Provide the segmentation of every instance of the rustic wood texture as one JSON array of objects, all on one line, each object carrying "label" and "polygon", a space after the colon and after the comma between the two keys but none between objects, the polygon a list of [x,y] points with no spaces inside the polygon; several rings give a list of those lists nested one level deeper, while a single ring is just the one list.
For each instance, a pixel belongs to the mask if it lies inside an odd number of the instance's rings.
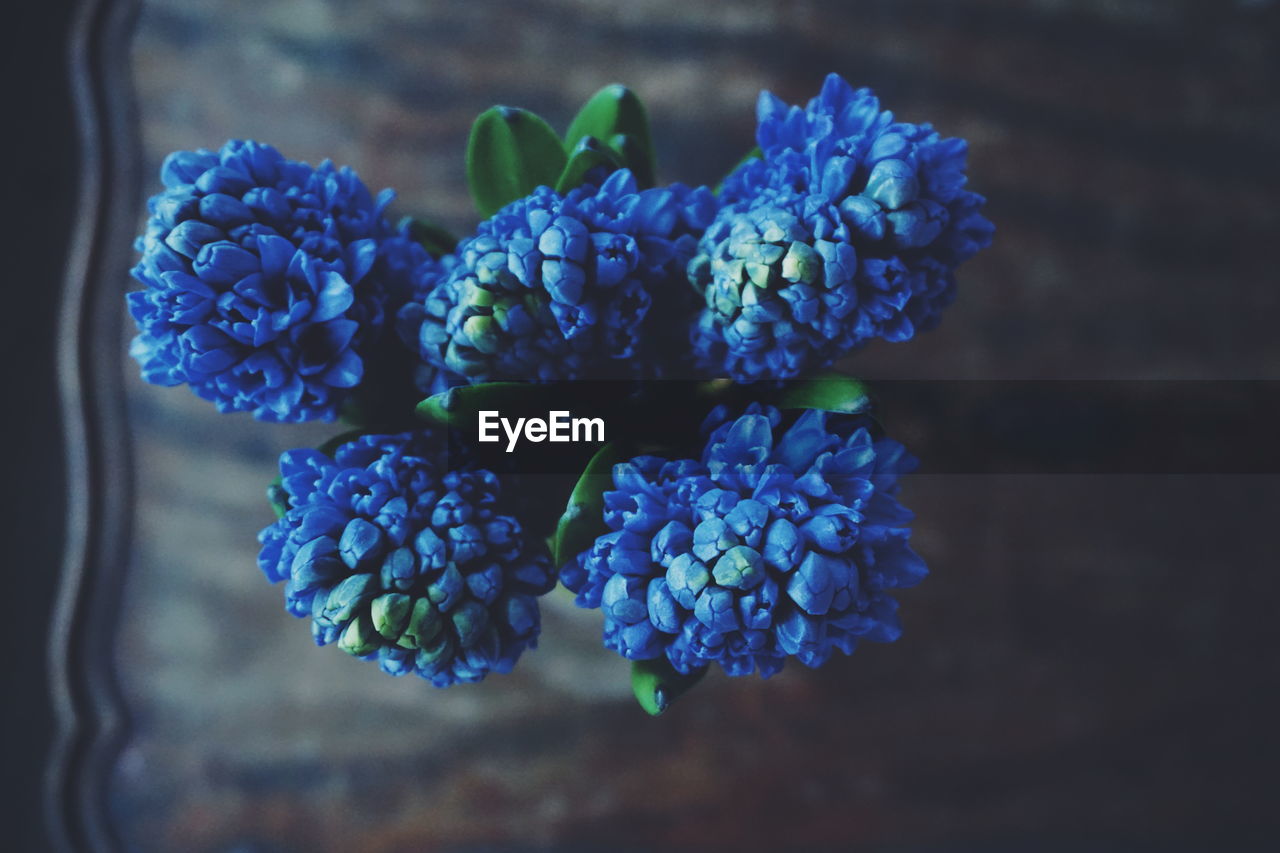
[{"label": "rustic wood texture", "polygon": [[[183,390],[143,387],[128,364],[138,467],[138,525],[117,656],[135,731],[115,774],[113,817],[131,849],[188,851],[651,850],[1092,850],[1249,848],[1277,831],[1269,771],[1276,758],[1277,476],[913,476],[904,491],[932,577],[902,597],[906,637],[811,671],[795,665],[770,681],[713,676],[663,718],[646,719],[629,698],[624,665],[598,645],[598,620],[557,594],[547,601],[542,644],[509,676],[443,692],[311,644],[306,624],[290,618],[256,567],[254,533],[272,519],[261,493],[279,451],[325,438],[325,426],[278,427],[218,414]],[[427,2],[421,0],[197,2],[146,2],[133,54],[148,177],[166,152],[247,137],[271,141],[292,157],[352,164],[371,186],[399,189],[398,211],[427,214],[462,232],[474,225],[461,166],[470,119],[493,102],[531,107],[562,128],[584,97],[615,79],[636,88],[650,108],[664,178],[713,183],[751,143],[755,94],[766,87],[794,102],[809,97],[829,70],[874,88],[897,114],[971,140],[971,184],[989,197],[997,243],[962,270],[960,298],[938,330],[906,344],[871,346],[848,365],[866,378],[1280,379],[1275,235],[1280,231],[1278,10],[1269,2],[830,0]]]}]

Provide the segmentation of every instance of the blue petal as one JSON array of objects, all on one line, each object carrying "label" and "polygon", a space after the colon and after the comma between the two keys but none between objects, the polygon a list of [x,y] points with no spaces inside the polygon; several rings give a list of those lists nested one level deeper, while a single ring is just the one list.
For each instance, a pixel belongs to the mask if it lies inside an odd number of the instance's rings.
[{"label": "blue petal", "polygon": [[379,578],[384,589],[394,589],[402,591],[407,591],[411,588],[417,573],[417,561],[412,550],[403,546],[391,552],[384,560],[380,570]]},{"label": "blue petal", "polygon": [[204,171],[216,165],[218,160],[212,152],[205,150],[196,151],[176,151],[167,156],[161,166],[160,174],[162,182],[168,187],[175,187],[194,183]]},{"label": "blue petal", "polygon": [[449,563],[436,579],[427,588],[427,596],[443,613],[451,610],[459,600],[465,589],[465,582],[460,572],[453,563]]},{"label": "blue petal", "polygon": [[253,217],[252,211],[239,199],[223,193],[214,193],[202,197],[199,202],[199,211],[201,218],[221,227],[226,228],[252,221]]},{"label": "blue petal", "polygon": [[715,581],[719,586],[730,588],[747,590],[759,585],[765,578],[764,564],[760,554],[750,547],[740,545],[729,549],[716,560],[712,574]]},{"label": "blue petal", "polygon": [[316,304],[311,316],[312,321],[319,323],[331,320],[344,314],[354,302],[354,292],[351,286],[340,273],[331,270],[324,273],[322,277],[323,287],[316,295]]},{"label": "blue petal", "polygon": [[766,533],[762,556],[767,564],[782,572],[790,572],[797,565],[802,553],[801,537],[796,526],[786,519],[776,519],[770,525]]},{"label": "blue petal", "polygon": [[919,190],[919,185],[914,168],[904,161],[895,159],[886,159],[878,162],[872,169],[863,194],[890,210],[896,210],[917,197]]},{"label": "blue petal", "polygon": [[787,585],[787,594],[802,610],[812,615],[823,615],[828,611],[835,593],[840,575],[838,559],[810,552],[791,576]]},{"label": "blue petal", "polygon": [[199,277],[209,283],[229,285],[260,269],[260,262],[256,255],[231,242],[217,241],[202,246],[194,259],[193,268]]},{"label": "blue petal", "polygon": [[886,219],[884,211],[874,200],[860,195],[846,197],[840,204],[840,211],[845,222],[859,234],[869,240],[878,241],[884,237],[886,230]]},{"label": "blue petal", "polygon": [[341,352],[336,361],[322,374],[321,378],[326,385],[336,388],[352,388],[359,384],[363,376],[363,360],[353,351],[348,349]]},{"label": "blue petal", "polygon": [[647,619],[648,610],[645,600],[645,579],[614,574],[604,586],[601,608],[607,616],[623,624],[632,624]]},{"label": "blue petal", "polygon": [[836,199],[845,195],[858,164],[853,158],[845,157],[833,157],[824,166],[821,179],[821,193],[831,199]]},{"label": "blue petal", "polygon": [[354,518],[347,524],[339,542],[339,550],[343,560],[350,568],[355,569],[363,562],[381,556],[382,532],[377,526],[362,518]]},{"label": "blue petal", "polygon": [[466,576],[467,587],[473,597],[486,605],[492,604],[502,589],[502,571],[500,566],[496,564],[491,564],[480,571],[472,572]]},{"label": "blue petal", "polygon": [[737,544],[738,540],[729,526],[723,519],[715,518],[710,518],[698,524],[693,533],[693,543],[692,552],[699,559],[709,563],[718,558],[720,554]]},{"label": "blue petal", "polygon": [[468,648],[477,644],[489,626],[489,616],[488,611],[480,602],[468,600],[462,603],[452,613],[450,617],[455,631],[458,637],[459,648]]},{"label": "blue petal", "polygon": [[362,281],[376,262],[378,255],[378,242],[373,239],[363,239],[352,242],[347,250],[347,259],[348,265],[347,276],[352,284]]},{"label": "blue petal", "polygon": [[547,259],[543,261],[541,269],[543,284],[551,298],[557,303],[568,305],[576,305],[581,301],[586,279],[582,267],[575,263],[553,259]]},{"label": "blue petal", "polygon": [[[206,245],[226,240],[226,234],[216,226],[194,219],[179,223],[165,238],[165,243],[176,252],[188,258],[195,259]],[[249,262],[250,269],[256,266],[256,262]]]},{"label": "blue petal", "polygon": [[822,633],[817,622],[798,610],[792,610],[780,621],[775,621],[779,649],[789,655],[796,655],[804,651],[816,648],[820,640]]},{"label": "blue petal", "polygon": [[681,616],[677,602],[669,588],[665,579],[661,578],[654,578],[649,582],[647,597],[648,619],[659,631],[671,634],[675,634],[680,630]]},{"label": "blue petal", "polygon": [[687,610],[693,610],[698,596],[711,580],[711,574],[705,565],[690,554],[682,554],[673,560],[665,575],[668,587],[676,601]]},{"label": "blue petal", "polygon": [[738,620],[735,612],[733,595],[729,590],[716,587],[708,587],[698,596],[694,609],[694,617],[707,628],[720,633],[736,630],[738,626]]},{"label": "blue petal", "polygon": [[536,602],[532,597],[524,595],[514,595],[506,600],[505,611],[505,621],[514,635],[522,638],[536,634],[539,626],[539,611]]}]

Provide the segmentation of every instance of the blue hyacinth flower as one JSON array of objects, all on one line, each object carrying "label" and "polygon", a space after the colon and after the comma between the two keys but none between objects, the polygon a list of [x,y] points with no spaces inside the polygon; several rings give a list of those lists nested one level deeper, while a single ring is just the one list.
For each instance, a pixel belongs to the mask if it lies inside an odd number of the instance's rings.
[{"label": "blue hyacinth flower", "polygon": [[438,266],[428,255],[413,252],[382,215],[393,194],[386,191],[375,200],[354,172],[325,163],[316,168],[284,158],[274,147],[254,142],[231,141],[217,151],[181,151],[168,155],[160,171],[165,190],[150,200],[147,228],[135,245],[143,257],[131,272],[145,287],[127,297],[139,333],[130,347],[146,381],[163,385],[185,384],[224,412],[248,411],[261,420],[284,422],[333,419],[343,401],[364,376],[366,354],[381,333],[389,302],[394,310],[413,288],[410,282]]},{"label": "blue hyacinth flower", "polygon": [[578,605],[603,611],[605,645],[634,661],[665,657],[678,672],[690,674],[718,662],[729,675],[776,673],[790,657],[818,667],[836,650],[851,654],[859,640],[892,641],[902,632],[891,590],[912,586],[926,575],[925,565],[909,546],[911,513],[897,501],[898,479],[915,464],[896,441],[872,436],[867,418],[812,410],[785,418],[775,408],[754,404],[736,417],[721,405],[705,424],[706,443],[700,460],[640,456],[613,467],[613,489],[604,493],[603,519],[610,531],[561,569],[561,581],[577,594]]},{"label": "blue hyacinth flower", "polygon": [[936,325],[943,309],[955,299],[955,268],[991,242],[993,226],[980,212],[985,199],[965,188],[966,141],[940,136],[931,126],[897,122],[868,89],[854,89],[834,73],[805,108],[789,106],[765,91],[759,100],[757,138],[762,156],[741,165],[725,182],[720,193],[724,206],[704,236],[687,272],[706,305],[690,330],[696,355],[704,370],[742,380],[795,377],[820,369],[875,338],[901,342]]},{"label": "blue hyacinth flower", "polygon": [[554,574],[542,544],[525,536],[517,519],[499,510],[500,486],[494,473],[457,460],[442,433],[426,431],[394,435],[365,435],[338,446],[332,455],[309,449],[287,451],[280,459],[281,484],[290,506],[282,518],[261,532],[259,563],[270,582],[285,582],[286,610],[297,617],[310,618],[316,644],[337,643],[346,653],[377,662],[389,675],[417,674],[437,686],[478,681],[492,671],[509,673],[524,649],[535,647],[540,627],[539,597],[554,585]]},{"label": "blue hyacinth flower", "polygon": [[670,317],[687,316],[689,305],[683,271],[697,247],[697,240],[719,207],[707,188],[690,189],[681,185],[638,191],[632,174],[624,168],[595,184],[585,184],[562,196],[546,186],[504,207],[457,247],[452,267],[422,299],[400,310],[400,325],[407,330],[416,326],[418,350],[424,362],[474,382],[498,379],[543,380],[654,376],[672,356]]}]

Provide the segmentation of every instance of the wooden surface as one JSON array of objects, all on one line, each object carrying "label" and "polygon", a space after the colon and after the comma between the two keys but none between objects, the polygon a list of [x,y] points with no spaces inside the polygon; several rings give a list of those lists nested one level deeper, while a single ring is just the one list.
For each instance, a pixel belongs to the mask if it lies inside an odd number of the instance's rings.
[{"label": "wooden surface", "polygon": [[[138,471],[138,518],[116,657],[135,730],[116,770],[111,815],[130,849],[175,851],[662,850],[1153,850],[1252,849],[1276,831],[1271,774],[1277,756],[1277,476],[913,476],[904,489],[932,577],[902,597],[906,636],[811,672],[795,665],[769,681],[712,676],[664,718],[646,719],[629,698],[622,661],[598,646],[598,620],[557,595],[547,600],[542,644],[511,675],[448,691],[388,676],[331,648],[317,649],[255,566],[255,532],[272,519],[261,493],[279,451],[326,437],[326,427],[278,427],[220,415],[184,390],[143,387],[127,364]],[[871,346],[847,366],[868,379],[1280,379],[1275,238],[1280,222],[1277,8],[1270,2],[865,2],[532,0],[528,3],[310,0],[201,3],[158,0],[145,3],[133,55],[148,194],[164,153],[245,136],[273,142],[291,157],[352,164],[372,187],[400,190],[399,211],[427,214],[463,232],[474,225],[460,166],[470,119],[494,102],[531,107],[562,128],[584,97],[615,79],[636,88],[650,108],[664,179],[714,183],[750,144],[755,95],[765,87],[794,102],[811,96],[828,70],[873,87],[898,115],[971,140],[971,186],[989,196],[997,243],[962,270],[960,298],[938,330],[906,344]]]}]

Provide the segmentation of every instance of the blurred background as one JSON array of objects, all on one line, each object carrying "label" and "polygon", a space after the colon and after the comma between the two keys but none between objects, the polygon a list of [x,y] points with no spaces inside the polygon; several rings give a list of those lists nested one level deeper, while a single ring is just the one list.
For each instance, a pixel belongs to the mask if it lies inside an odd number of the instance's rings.
[{"label": "blurred background", "polygon": [[[599,619],[556,593],[546,599],[542,645],[510,675],[442,692],[314,644],[257,568],[255,533],[273,519],[262,493],[281,450],[323,440],[331,428],[275,426],[218,414],[185,390],[145,387],[125,360],[138,482],[134,545],[115,655],[133,728],[113,775],[111,817],[130,851],[372,851],[639,850],[1072,851],[1272,849],[1280,687],[1276,620],[1280,476],[922,474],[907,479],[902,499],[917,512],[914,541],[933,575],[901,597],[906,636],[812,671],[793,665],[773,679],[710,677],[663,718],[647,719],[631,699],[624,662],[598,645]],[[877,342],[844,366],[866,379],[1280,380],[1280,285],[1275,252],[1280,231],[1280,9],[1266,0],[881,0],[630,0],[466,0],[145,0],[131,53],[147,195],[165,153],[247,137],[271,142],[292,158],[352,165],[371,188],[395,187],[398,212],[429,216],[463,234],[475,226],[461,166],[470,121],[495,102],[531,108],[562,130],[582,101],[610,81],[630,85],[649,107],[663,179],[714,184],[752,144],[755,98],[762,88],[802,103],[831,71],[874,89],[897,115],[970,140],[970,186],[988,196],[996,243],[960,270],[960,296],[939,329],[902,345]]]}]

